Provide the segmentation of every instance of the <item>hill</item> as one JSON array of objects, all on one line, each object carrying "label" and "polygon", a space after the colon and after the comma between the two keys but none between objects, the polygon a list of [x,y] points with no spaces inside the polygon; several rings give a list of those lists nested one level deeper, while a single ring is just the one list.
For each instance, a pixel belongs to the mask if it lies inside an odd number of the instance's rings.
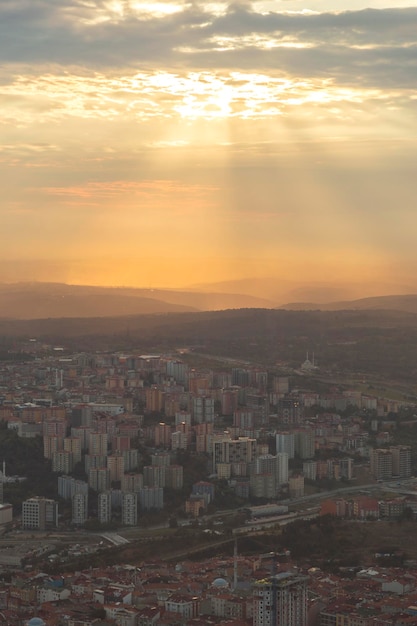
[{"label": "hill", "polygon": [[204,293],[170,290],[152,289],[116,288],[59,284],[61,283],[17,283],[0,285],[0,318],[21,319],[106,317],[147,314],[153,314],[208,310],[218,310],[234,308],[256,307],[271,308],[275,306],[274,302],[250,296],[237,294]]},{"label": "hill", "polygon": [[299,303],[323,303],[349,301],[361,298],[384,296],[395,294],[407,294],[416,292],[416,286],[410,285],[394,284],[374,281],[362,282],[306,281],[264,277],[262,278],[251,278],[213,283],[190,285],[189,290],[222,293],[233,293],[246,294],[273,301],[282,307],[286,302]]},{"label": "hill", "polygon": [[349,310],[375,310],[398,311],[409,313],[417,314],[417,294],[410,294],[408,295],[396,295],[372,297],[363,298],[349,301],[341,301],[322,303],[324,302],[292,302],[280,306],[281,309],[302,311],[300,310],[317,310],[326,311]]}]

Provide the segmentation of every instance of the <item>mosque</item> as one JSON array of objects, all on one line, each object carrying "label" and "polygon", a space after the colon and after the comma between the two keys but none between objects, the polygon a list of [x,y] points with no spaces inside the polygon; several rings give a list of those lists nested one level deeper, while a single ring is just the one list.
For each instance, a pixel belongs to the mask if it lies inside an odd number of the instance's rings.
[{"label": "mosque", "polygon": [[33,617],[26,622],[25,626],[47,626],[45,622],[41,618],[37,617]]}]

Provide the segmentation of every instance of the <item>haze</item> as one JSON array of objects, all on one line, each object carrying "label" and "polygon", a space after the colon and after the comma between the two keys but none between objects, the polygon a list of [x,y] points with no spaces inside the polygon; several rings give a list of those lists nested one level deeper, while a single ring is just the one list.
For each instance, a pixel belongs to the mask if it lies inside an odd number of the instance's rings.
[{"label": "haze", "polygon": [[82,284],[182,287],[196,284],[259,278],[286,279],[288,286],[312,283],[364,286],[354,296],[416,289],[416,135],[417,3],[379,0],[284,0],[244,2],[93,0],[9,0],[0,3],[0,181],[2,189],[0,243],[0,281],[59,281]]}]

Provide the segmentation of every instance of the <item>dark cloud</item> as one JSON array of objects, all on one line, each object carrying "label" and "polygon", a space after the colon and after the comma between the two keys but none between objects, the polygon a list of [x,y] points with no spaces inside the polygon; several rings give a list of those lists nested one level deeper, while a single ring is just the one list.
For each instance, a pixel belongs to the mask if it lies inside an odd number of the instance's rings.
[{"label": "dark cloud", "polygon": [[[417,30],[417,8],[351,11],[339,13],[303,14],[270,13],[266,15],[254,12],[247,2],[231,4],[224,16],[210,15],[195,1],[182,11],[159,18],[145,18],[131,9],[128,2],[124,3],[124,13],[104,22],[106,6],[104,0],[97,1],[92,9],[91,3],[74,0],[3,0],[0,6],[0,58],[1,62],[31,64],[36,72],[36,64],[76,65],[94,69],[131,67],[140,68],[194,68],[265,70],[291,74],[333,78],[344,83],[372,86],[414,88],[417,76],[417,59],[415,37]],[[309,45],[305,48],[275,47],[263,48],[256,39],[261,37]],[[228,38],[228,46],[221,46],[221,38]]]}]

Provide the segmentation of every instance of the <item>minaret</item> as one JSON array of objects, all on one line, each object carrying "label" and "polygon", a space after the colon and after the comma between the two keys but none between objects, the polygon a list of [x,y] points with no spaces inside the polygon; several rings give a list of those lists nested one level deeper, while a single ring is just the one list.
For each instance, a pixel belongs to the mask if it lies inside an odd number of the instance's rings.
[{"label": "minaret", "polygon": [[234,548],[234,570],[233,589],[235,590],[237,589],[238,579],[238,559],[237,542],[237,538],[235,539]]},{"label": "minaret", "polygon": [[4,500],[4,484],[6,476],[6,464],[4,459],[3,461],[3,468],[0,485],[0,504],[3,504]]}]

